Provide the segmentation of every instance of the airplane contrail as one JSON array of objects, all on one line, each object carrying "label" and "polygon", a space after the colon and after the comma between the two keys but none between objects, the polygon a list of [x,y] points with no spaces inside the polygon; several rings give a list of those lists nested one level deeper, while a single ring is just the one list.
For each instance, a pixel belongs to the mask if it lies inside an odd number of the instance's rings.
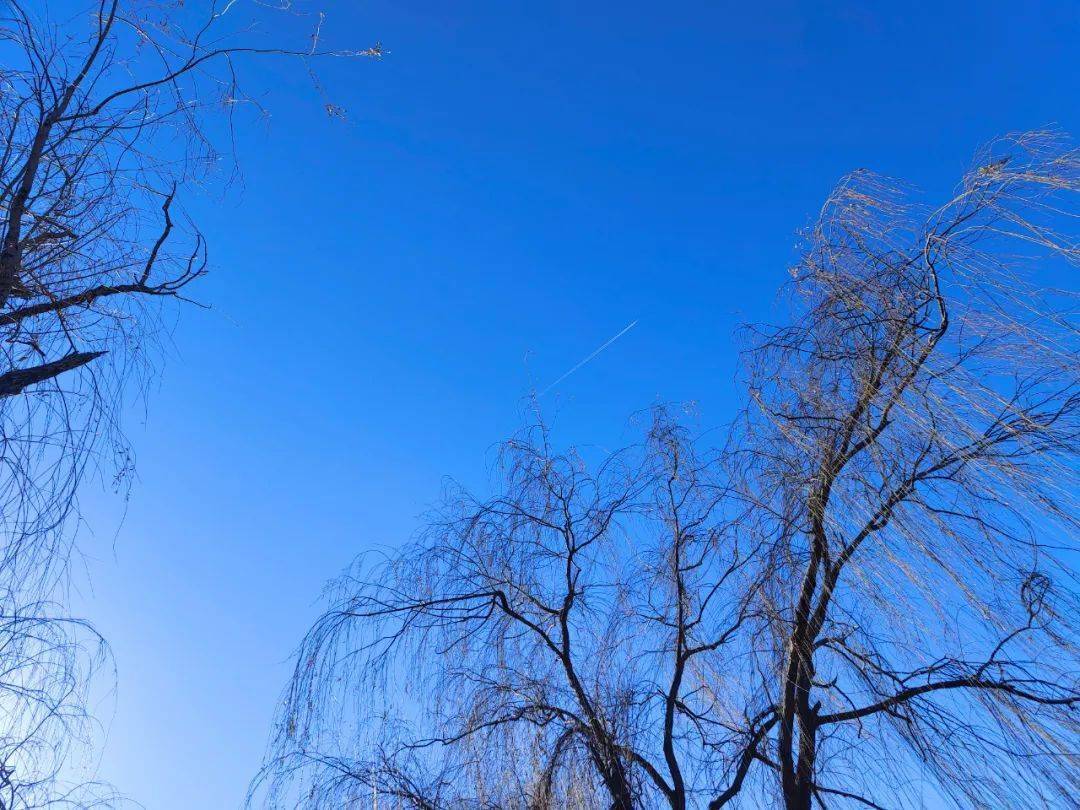
[{"label": "airplane contrail", "polygon": [[638,324],[638,320],[635,319],[615,335],[557,379],[546,387],[538,396],[543,396],[554,387],[566,379],[593,359]]}]

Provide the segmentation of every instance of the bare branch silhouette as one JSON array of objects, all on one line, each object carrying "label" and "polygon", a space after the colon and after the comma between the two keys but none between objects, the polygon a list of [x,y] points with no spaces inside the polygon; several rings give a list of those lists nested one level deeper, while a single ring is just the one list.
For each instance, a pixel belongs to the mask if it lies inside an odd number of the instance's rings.
[{"label": "bare branch silhouette", "polygon": [[125,395],[145,384],[153,368],[153,344],[167,315],[208,268],[206,245],[199,231],[179,208],[192,189],[218,180],[223,156],[215,147],[240,120],[236,112],[255,103],[238,85],[239,61],[249,56],[282,56],[309,72],[317,59],[379,56],[379,48],[357,51],[308,47],[304,30],[297,48],[263,47],[238,15],[258,9],[258,5],[209,3],[200,10],[153,2],[89,1],[84,14],[60,23],[36,3],[8,0],[0,11],[0,44],[5,50],[0,83],[0,529],[0,805],[8,810],[48,806],[87,807],[114,801],[110,790],[91,785],[65,787],[62,773],[81,744],[89,742],[93,724],[84,711],[90,677],[108,657],[94,629],[67,616],[64,587],[75,528],[76,492],[86,473],[113,466],[120,487],[131,477],[131,453],[118,427]]}]

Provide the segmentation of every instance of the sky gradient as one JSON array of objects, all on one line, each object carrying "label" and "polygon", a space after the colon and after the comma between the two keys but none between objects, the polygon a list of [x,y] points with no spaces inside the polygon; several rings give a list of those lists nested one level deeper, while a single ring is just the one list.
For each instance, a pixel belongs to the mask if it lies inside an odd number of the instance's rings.
[{"label": "sky gradient", "polygon": [[[906,179],[938,200],[949,191],[979,145],[1002,133],[1054,124],[1079,133],[1076,3],[887,4],[798,2],[708,3],[327,0],[327,35],[334,45],[364,47],[379,39],[390,53],[382,62],[328,65],[321,75],[331,99],[348,110],[347,123],[326,116],[306,74],[287,62],[248,62],[245,82],[273,115],[241,130],[237,146],[245,181],[221,197],[188,190],[184,203],[209,238],[213,271],[193,293],[212,310],[185,309],[175,325],[158,385],[126,418],[140,477],[127,504],[96,484],[83,492],[85,568],[78,605],[111,642],[119,672],[117,694],[102,705],[110,732],[99,774],[153,810],[237,807],[260,761],[291,652],[319,610],[321,588],[360,552],[405,541],[446,475],[483,489],[493,444],[519,426],[525,395],[537,390],[563,441],[611,446],[629,438],[627,416],[653,403],[695,401],[702,426],[722,425],[736,405],[734,332],[740,321],[769,319],[794,254],[795,231],[810,222],[839,176],[861,166]],[[620,338],[561,382],[551,384],[635,321]]]}]

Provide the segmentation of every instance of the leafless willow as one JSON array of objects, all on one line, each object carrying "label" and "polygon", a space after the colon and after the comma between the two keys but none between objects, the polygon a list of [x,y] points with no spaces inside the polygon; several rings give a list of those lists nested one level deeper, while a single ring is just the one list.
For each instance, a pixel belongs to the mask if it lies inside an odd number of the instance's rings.
[{"label": "leafless willow", "polygon": [[531,808],[912,807],[1071,807],[1079,793],[1076,570],[1077,352],[1072,285],[1080,155],[1056,132],[1005,137],[982,150],[946,204],[928,208],[900,184],[860,171],[841,181],[808,234],[789,288],[789,325],[750,328],[744,366],[748,405],[716,450],[660,411],[641,444],[610,455],[558,453],[542,425],[506,444],[493,497],[480,499],[453,489],[417,540],[380,562],[362,558],[301,646],[267,762],[251,791],[251,803],[273,807]]},{"label": "leafless willow", "polygon": [[829,199],[794,275],[800,315],[792,327],[764,332],[752,354],[750,388],[755,406],[742,447],[756,482],[753,511],[777,538],[768,559],[773,584],[766,602],[773,619],[757,643],[770,653],[763,659],[772,729],[747,747],[747,754],[776,775],[786,808],[843,800],[889,806],[917,805],[931,796],[964,807],[1061,806],[1077,793],[1076,583],[1072,555],[1076,537],[1077,359],[1072,296],[1051,285],[1068,283],[1078,255],[1074,238],[1080,158],[1053,133],[1031,133],[1001,140],[980,153],[948,204],[926,213],[908,203],[895,185],[861,172],[845,180]]},{"label": "leafless willow", "polygon": [[[499,495],[482,503],[454,489],[416,545],[367,572],[368,579],[345,579],[345,601],[322,618],[305,643],[280,730],[282,751],[265,787],[272,799],[309,807],[312,795],[290,793],[294,777],[313,777],[317,806],[346,806],[374,795],[409,806],[630,808],[665,803],[681,807],[712,790],[709,778],[719,764],[719,752],[740,734],[739,719],[715,688],[739,662],[732,640],[755,610],[750,566],[758,550],[730,530],[738,521],[725,511],[729,493],[716,454],[699,457],[685,431],[663,411],[657,412],[643,443],[605,457],[592,470],[581,455],[556,453],[543,426],[534,427],[502,448]],[[367,758],[355,761],[326,755],[321,746],[345,730],[360,737]]]},{"label": "leafless willow", "polygon": [[121,486],[130,474],[132,456],[117,426],[125,392],[145,380],[161,319],[207,269],[207,251],[199,231],[181,211],[184,193],[216,179],[223,157],[215,146],[240,120],[234,112],[255,104],[238,84],[239,61],[248,56],[273,55],[300,60],[305,70],[318,58],[378,56],[379,51],[326,51],[320,41],[321,19],[298,19],[303,30],[294,50],[262,44],[251,20],[252,5],[233,1],[185,9],[182,4],[96,0],[71,19],[57,20],[38,4],[7,0],[0,11],[0,330],[0,772],[0,809],[63,804],[89,806],[86,791],[70,793],[56,782],[72,743],[86,733],[83,701],[90,671],[101,662],[101,641],[85,623],[67,617],[61,586],[70,557],[77,489],[87,470],[114,471]]}]

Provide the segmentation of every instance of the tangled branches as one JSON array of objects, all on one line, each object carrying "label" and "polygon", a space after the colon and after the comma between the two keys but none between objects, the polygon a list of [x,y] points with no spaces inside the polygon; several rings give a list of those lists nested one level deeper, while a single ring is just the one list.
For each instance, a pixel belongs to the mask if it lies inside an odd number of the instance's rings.
[{"label": "tangled branches", "polygon": [[0,240],[0,710],[0,808],[25,808],[65,802],[86,806],[92,801],[52,785],[72,741],[79,739],[87,677],[100,657],[100,639],[83,623],[66,618],[58,590],[70,556],[76,490],[87,469],[112,455],[120,480],[130,474],[130,453],[116,425],[124,393],[144,378],[159,318],[207,271],[206,247],[199,230],[179,211],[182,189],[210,180],[220,161],[206,116],[220,108],[227,127],[246,97],[237,80],[237,61],[245,56],[276,55],[309,63],[320,58],[378,56],[380,51],[329,51],[321,48],[318,33],[300,48],[252,47],[245,38],[250,32],[226,28],[243,10],[237,2],[210,7],[204,18],[156,3],[99,0],[81,16],[60,24],[19,0],[8,0],[0,18]]}]

